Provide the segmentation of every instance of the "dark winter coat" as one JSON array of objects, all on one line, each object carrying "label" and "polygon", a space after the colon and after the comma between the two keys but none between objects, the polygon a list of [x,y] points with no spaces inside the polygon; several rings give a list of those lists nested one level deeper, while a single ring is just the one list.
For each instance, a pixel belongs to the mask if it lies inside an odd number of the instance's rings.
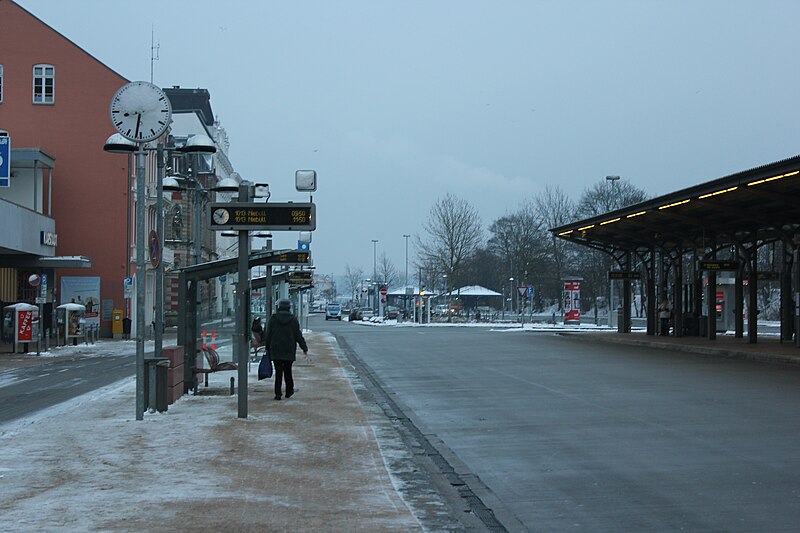
[{"label": "dark winter coat", "polygon": [[308,352],[308,347],[300,329],[299,320],[288,310],[279,309],[276,313],[272,315],[268,323],[266,332],[265,345],[269,348],[270,355],[273,360],[279,360],[296,361],[296,348],[298,344],[304,352]]}]

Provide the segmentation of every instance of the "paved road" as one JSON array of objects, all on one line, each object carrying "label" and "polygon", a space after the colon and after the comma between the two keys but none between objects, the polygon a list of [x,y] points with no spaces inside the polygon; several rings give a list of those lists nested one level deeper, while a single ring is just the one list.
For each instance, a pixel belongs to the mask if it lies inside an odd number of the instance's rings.
[{"label": "paved road", "polygon": [[615,345],[596,345],[550,334],[495,332],[470,328],[384,328],[312,321],[311,328],[328,329],[343,337],[424,432],[441,439],[521,522],[531,530],[650,531],[796,531],[800,520],[800,454],[796,451],[800,435],[800,372],[797,368]]},{"label": "paved road", "polygon": [[129,376],[135,374],[135,353],[110,357],[94,357],[56,362],[40,365],[8,370],[0,374],[3,386],[0,386],[0,424],[34,414],[39,410],[56,405],[80,395],[97,389]]}]

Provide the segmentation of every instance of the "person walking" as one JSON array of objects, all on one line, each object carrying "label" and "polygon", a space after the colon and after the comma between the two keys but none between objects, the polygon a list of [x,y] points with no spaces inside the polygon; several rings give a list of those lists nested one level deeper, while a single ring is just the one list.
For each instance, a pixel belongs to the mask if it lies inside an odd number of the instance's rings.
[{"label": "person walking", "polygon": [[672,307],[667,296],[664,295],[661,303],[658,309],[658,316],[660,324],[660,335],[664,336],[668,335],[669,331],[669,323],[672,316]]},{"label": "person walking", "polygon": [[276,312],[271,316],[267,326],[265,344],[268,348],[275,370],[275,400],[281,400],[282,383],[285,379],[286,387],[286,399],[290,398],[296,391],[292,374],[292,365],[296,358],[296,349],[298,344],[306,356],[308,352],[308,347],[301,331],[298,319],[291,312],[291,302],[286,299],[280,299],[278,303]]}]

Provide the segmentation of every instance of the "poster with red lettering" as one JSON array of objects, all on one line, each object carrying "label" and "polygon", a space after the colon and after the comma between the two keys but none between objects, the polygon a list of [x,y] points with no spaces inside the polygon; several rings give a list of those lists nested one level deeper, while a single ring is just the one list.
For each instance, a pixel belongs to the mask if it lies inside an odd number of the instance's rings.
[{"label": "poster with red lettering", "polygon": [[32,333],[33,327],[33,311],[18,311],[17,336],[17,342],[30,342],[34,339]]}]

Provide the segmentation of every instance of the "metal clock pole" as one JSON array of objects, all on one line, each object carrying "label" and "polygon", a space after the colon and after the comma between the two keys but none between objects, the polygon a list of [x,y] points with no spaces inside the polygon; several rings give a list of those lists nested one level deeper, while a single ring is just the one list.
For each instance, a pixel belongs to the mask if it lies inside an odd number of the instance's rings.
[{"label": "metal clock pole", "polygon": [[143,420],[144,409],[144,343],[145,321],[144,305],[145,297],[145,267],[144,263],[145,247],[145,158],[144,143],[137,143],[136,162],[136,297],[137,301],[136,310],[136,420]]}]

